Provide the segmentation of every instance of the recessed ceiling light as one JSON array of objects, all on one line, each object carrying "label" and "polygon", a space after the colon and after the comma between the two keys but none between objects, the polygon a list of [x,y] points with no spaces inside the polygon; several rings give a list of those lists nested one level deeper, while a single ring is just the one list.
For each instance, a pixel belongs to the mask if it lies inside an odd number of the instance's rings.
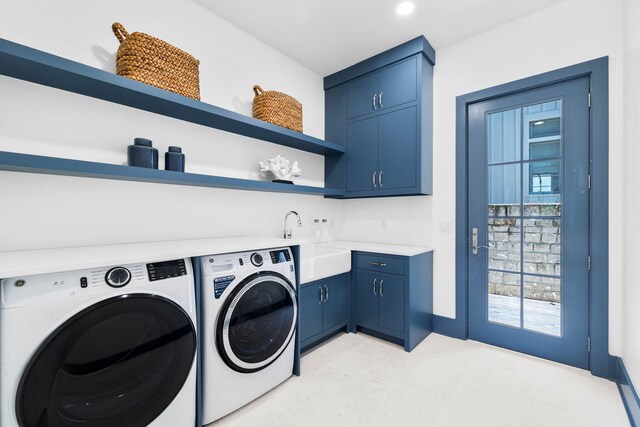
[{"label": "recessed ceiling light", "polygon": [[414,11],[415,7],[414,3],[407,1],[406,1],[399,4],[396,9],[396,13],[399,15],[404,16],[411,14]]}]

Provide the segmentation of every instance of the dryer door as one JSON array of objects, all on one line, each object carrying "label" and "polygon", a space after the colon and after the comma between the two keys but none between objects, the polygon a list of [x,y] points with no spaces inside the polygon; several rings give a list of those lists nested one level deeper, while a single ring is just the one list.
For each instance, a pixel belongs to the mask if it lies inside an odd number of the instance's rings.
[{"label": "dryer door", "polygon": [[107,299],[83,310],[58,327],[38,349],[29,362],[21,378],[16,397],[16,412],[20,427],[43,426],[53,427],[64,426],[111,427],[116,426],[141,427],[146,426],[162,413],[183,387],[193,364],[196,347],[196,335],[193,323],[187,313],[175,303],[163,297],[147,294],[130,294]]},{"label": "dryer door", "polygon": [[294,285],[282,275],[275,272],[266,271],[251,275],[235,287],[226,300],[219,315],[216,331],[216,344],[221,357],[230,368],[243,373],[255,372],[265,368],[279,357],[284,351],[294,335],[297,319],[297,305]]}]

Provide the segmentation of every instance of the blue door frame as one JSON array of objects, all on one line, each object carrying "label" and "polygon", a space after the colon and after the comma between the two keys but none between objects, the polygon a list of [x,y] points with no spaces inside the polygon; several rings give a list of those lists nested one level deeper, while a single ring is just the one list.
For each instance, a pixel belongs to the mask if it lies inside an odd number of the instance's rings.
[{"label": "blue door frame", "polygon": [[454,319],[434,315],[434,332],[462,339],[468,339],[468,226],[467,210],[468,193],[467,178],[468,156],[468,127],[467,113],[469,105],[475,103],[555,83],[587,76],[590,80],[591,105],[590,114],[590,174],[592,178],[591,196],[589,204],[590,222],[589,226],[590,234],[589,251],[593,260],[589,281],[590,292],[589,311],[589,326],[591,342],[591,351],[589,357],[589,368],[593,375],[608,378],[615,378],[615,359],[609,355],[608,347],[608,166],[608,56],[589,61],[457,97],[456,104],[456,315]]}]

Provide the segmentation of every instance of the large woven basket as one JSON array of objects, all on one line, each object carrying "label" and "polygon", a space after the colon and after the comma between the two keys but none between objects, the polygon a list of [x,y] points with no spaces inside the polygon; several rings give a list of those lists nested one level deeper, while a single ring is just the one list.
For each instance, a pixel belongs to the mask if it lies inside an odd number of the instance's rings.
[{"label": "large woven basket", "polygon": [[255,95],[253,102],[253,117],[268,122],[299,132],[303,132],[302,111],[302,104],[294,98],[281,92],[273,91],[264,91],[258,84],[253,87]]},{"label": "large woven basket", "polygon": [[199,82],[199,61],[191,55],[164,41],[146,34],[137,32],[129,34],[120,23],[114,23],[111,27],[120,44],[117,52],[116,65],[116,74],[135,80],[191,98],[200,100]]}]

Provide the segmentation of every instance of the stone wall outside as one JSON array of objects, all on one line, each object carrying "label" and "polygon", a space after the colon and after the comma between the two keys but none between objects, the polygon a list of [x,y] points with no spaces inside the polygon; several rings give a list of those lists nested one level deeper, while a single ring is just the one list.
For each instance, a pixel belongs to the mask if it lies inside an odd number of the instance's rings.
[{"label": "stone wall outside", "polygon": [[[520,205],[489,205],[488,239],[489,243],[489,268],[517,272],[521,270],[521,228],[524,227],[524,244],[522,256],[524,279],[524,298],[560,303],[560,278],[527,276],[527,273],[560,276],[561,272],[561,219],[526,218],[526,216],[560,216],[560,204],[553,204],[528,204],[524,206],[524,218],[520,218]],[[492,271],[489,274],[489,293],[508,296],[520,296],[519,275]],[[503,218],[491,218],[498,215]]]}]

